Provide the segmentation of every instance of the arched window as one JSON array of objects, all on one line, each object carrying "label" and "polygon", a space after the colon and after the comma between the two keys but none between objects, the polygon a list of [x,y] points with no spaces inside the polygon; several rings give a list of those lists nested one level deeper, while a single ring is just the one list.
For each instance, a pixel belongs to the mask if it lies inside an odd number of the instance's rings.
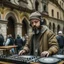
[{"label": "arched window", "polygon": [[49,24],[49,29],[51,29],[51,21]]},{"label": "arched window", "polygon": [[55,34],[55,24],[53,22],[53,31]]},{"label": "arched window", "polygon": [[54,16],[54,10],[53,9],[51,10],[52,16],[53,18]]},{"label": "arched window", "polygon": [[36,0],[35,3],[35,9],[38,11],[39,2]]},{"label": "arched window", "polygon": [[28,33],[29,26],[27,20],[24,18],[22,22],[22,35],[23,37],[26,33],[27,35]]},{"label": "arched window", "polygon": [[43,8],[44,11],[46,11],[46,5],[44,5]]},{"label": "arched window", "polygon": [[57,12],[57,17],[59,20],[59,12]]},{"label": "arched window", "polygon": [[60,25],[58,25],[57,28],[57,34],[59,30],[60,32]]}]

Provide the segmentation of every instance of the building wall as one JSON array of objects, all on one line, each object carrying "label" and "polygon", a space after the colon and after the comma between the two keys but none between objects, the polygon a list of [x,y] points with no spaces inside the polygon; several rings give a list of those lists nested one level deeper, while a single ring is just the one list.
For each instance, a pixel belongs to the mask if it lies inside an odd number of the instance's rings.
[{"label": "building wall", "polygon": [[[2,33],[6,41],[7,33],[8,25],[7,27],[8,22],[8,18],[11,17],[13,18],[15,24],[14,29],[15,27],[15,37],[19,34],[22,38],[22,22],[24,18],[28,21],[26,21],[27,23],[28,24],[29,24],[28,17],[29,13],[25,12],[20,12],[20,11],[15,9],[11,10],[11,8],[5,7],[2,9],[2,7],[0,7],[0,17],[1,15],[0,22],[0,33]],[[31,27],[28,27],[28,34],[29,32],[29,28]]]},{"label": "building wall", "polygon": [[[59,30],[62,30],[64,34],[64,29],[63,28],[64,28],[64,25],[63,24],[64,24],[64,10],[63,9],[64,9],[64,2],[62,0],[57,0],[59,2],[57,3],[58,5],[57,5],[49,0],[46,0],[47,1],[47,3],[44,1],[43,3],[42,0],[37,0],[39,2],[38,11],[44,14],[45,12],[48,12],[48,17],[44,15],[47,15],[47,14],[43,15],[43,19],[45,19],[46,20],[46,23],[49,28],[49,23],[51,23],[51,30],[54,31],[57,34],[57,33]],[[43,12],[43,5],[46,5],[46,8],[47,8],[46,11]],[[35,8],[35,0],[32,0],[32,2],[34,6],[33,6]],[[53,12],[54,16],[52,16],[52,10],[54,10],[54,13]],[[58,26],[60,26],[60,28],[58,29]],[[62,2],[60,3],[60,2]],[[58,6],[58,5],[60,5]],[[62,8],[62,9],[61,8]],[[55,28],[54,28],[55,27]]]},{"label": "building wall", "polygon": [[[30,22],[29,22],[29,15],[30,15],[30,13],[24,11],[20,11],[16,9],[11,9],[10,7],[6,7],[4,6],[4,8],[0,7],[0,33],[2,33],[3,34],[5,39],[6,39],[6,36],[7,36],[7,28],[9,27],[7,25],[8,24],[8,19],[9,17],[12,17],[14,21],[15,24],[15,37],[17,36],[18,33],[20,36],[22,36],[23,20],[26,23],[28,29],[27,29],[27,34],[31,34],[32,31],[30,26],[30,24],[29,24]],[[45,19],[46,20],[46,25],[49,27],[50,26],[51,27],[50,29],[53,31],[57,34],[58,31],[58,25],[60,27],[59,30],[62,30],[64,34],[64,11],[55,4],[50,1],[48,2],[48,4],[47,3],[44,3],[45,4],[47,5],[47,12],[48,12],[48,14],[43,15],[43,19]],[[39,0],[38,1],[39,2],[38,11],[40,11],[41,13],[43,13],[43,3],[41,2],[42,0],[39,1]],[[32,4],[30,2],[28,3],[28,7],[31,7],[30,9],[35,9],[35,0],[32,0]],[[52,9],[54,10],[54,16],[52,16],[52,12],[51,12]],[[59,13],[59,18],[57,18],[57,12]],[[59,5],[61,0],[58,0]],[[62,2],[63,3],[63,6],[64,6],[64,2]],[[52,25],[50,26],[50,24]],[[64,8],[64,7],[61,7]],[[32,6],[34,6],[32,7]],[[47,1],[47,0],[46,0]]]},{"label": "building wall", "polygon": [[57,12],[59,12],[59,18],[60,20],[64,20],[63,17],[64,11],[61,10],[61,9],[51,2],[49,2],[48,7],[48,12],[50,17],[52,17],[52,8],[54,11],[54,17],[52,18],[57,18]]}]

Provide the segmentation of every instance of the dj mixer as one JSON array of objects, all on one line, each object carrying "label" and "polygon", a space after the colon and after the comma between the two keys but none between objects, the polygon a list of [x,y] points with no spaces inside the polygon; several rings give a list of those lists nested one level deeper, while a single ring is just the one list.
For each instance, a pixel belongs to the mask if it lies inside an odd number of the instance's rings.
[{"label": "dj mixer", "polygon": [[8,56],[9,57],[2,56],[1,55],[0,60],[10,62],[12,62],[16,64],[30,64],[32,62],[38,62],[39,56],[35,57],[37,56],[25,55],[20,55],[14,54],[16,55]]},{"label": "dj mixer", "polygon": [[[11,56],[9,56],[1,55],[0,57],[0,61],[10,62],[14,64],[30,64],[34,62],[34,63],[47,64],[59,64],[57,63],[61,61],[61,59],[55,57],[60,57],[57,55],[49,57],[42,57],[38,56],[26,55],[21,55],[15,54]],[[64,55],[62,55],[63,59],[64,57],[63,58]]]}]

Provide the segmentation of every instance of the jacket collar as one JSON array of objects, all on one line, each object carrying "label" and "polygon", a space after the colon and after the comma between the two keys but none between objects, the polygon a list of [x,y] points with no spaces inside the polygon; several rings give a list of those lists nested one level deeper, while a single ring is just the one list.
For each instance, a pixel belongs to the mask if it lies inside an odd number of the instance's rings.
[{"label": "jacket collar", "polygon": [[50,30],[49,29],[47,26],[43,25],[41,31],[42,35],[46,30]]}]

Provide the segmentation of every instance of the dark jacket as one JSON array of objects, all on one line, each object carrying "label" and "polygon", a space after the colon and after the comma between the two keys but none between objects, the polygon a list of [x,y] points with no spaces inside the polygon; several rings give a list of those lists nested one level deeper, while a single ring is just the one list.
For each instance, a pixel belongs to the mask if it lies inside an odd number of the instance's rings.
[{"label": "dark jacket", "polygon": [[0,46],[3,46],[4,38],[2,34],[0,34]]},{"label": "dark jacket", "polygon": [[61,35],[59,35],[56,37],[60,48],[63,48],[64,46],[64,37]]},{"label": "dark jacket", "polygon": [[14,39],[11,37],[9,37],[10,41],[8,45],[14,45]]},{"label": "dark jacket", "polygon": [[23,46],[23,40],[19,37],[18,36],[16,40],[15,38],[15,45],[19,45],[17,46],[19,47]]}]

